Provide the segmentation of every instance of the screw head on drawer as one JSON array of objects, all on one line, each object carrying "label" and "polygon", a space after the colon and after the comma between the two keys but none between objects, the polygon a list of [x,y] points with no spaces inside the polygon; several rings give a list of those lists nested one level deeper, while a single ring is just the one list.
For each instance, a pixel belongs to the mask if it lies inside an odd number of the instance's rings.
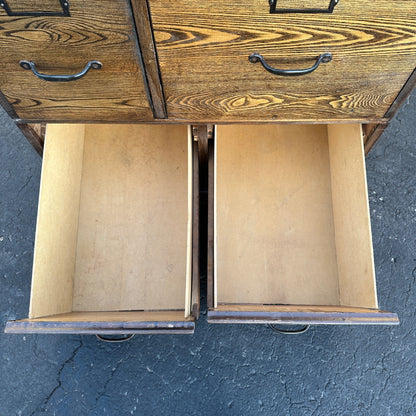
[{"label": "screw head on drawer", "polygon": [[255,54],[251,54],[248,58],[251,63],[256,63],[261,61],[259,54],[253,53]]},{"label": "screw head on drawer", "polygon": [[330,53],[326,53],[322,54],[322,61],[320,62],[324,63],[327,63],[331,61],[332,59],[332,54]]},{"label": "screw head on drawer", "polygon": [[27,70],[31,69],[30,65],[28,61],[23,60],[19,62],[20,65],[23,69]]}]

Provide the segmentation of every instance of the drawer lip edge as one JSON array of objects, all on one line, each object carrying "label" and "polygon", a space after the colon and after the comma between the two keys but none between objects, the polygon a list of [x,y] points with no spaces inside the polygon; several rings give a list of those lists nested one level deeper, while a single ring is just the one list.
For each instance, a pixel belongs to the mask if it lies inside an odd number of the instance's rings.
[{"label": "drawer lip edge", "polygon": [[5,333],[14,334],[42,333],[55,334],[124,334],[128,333],[135,334],[186,333],[193,333],[195,329],[195,321],[173,321],[119,322],[96,322],[90,321],[66,322],[21,320],[19,321],[8,321],[4,330]]},{"label": "drawer lip edge", "polygon": [[357,313],[349,312],[286,312],[282,311],[278,312],[266,311],[219,311],[212,309],[207,312],[208,323],[235,323],[258,324],[278,323],[285,324],[308,324],[317,325],[340,324],[362,324],[366,325],[370,324],[381,325],[399,325],[399,319],[396,313],[377,310],[370,312],[361,312]]}]

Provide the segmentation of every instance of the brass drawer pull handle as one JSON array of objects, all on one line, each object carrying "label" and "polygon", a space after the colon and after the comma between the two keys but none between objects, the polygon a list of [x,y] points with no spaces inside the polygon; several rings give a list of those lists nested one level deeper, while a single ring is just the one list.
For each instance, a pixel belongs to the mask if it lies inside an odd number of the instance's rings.
[{"label": "brass drawer pull handle", "polygon": [[269,328],[276,332],[280,334],[293,335],[295,335],[304,333],[309,330],[310,326],[309,324],[304,326],[299,329],[295,330],[288,330],[279,328],[272,324],[268,324]]},{"label": "brass drawer pull handle", "polygon": [[26,70],[31,70],[35,76],[45,81],[54,82],[61,82],[74,81],[79,79],[86,75],[90,69],[101,70],[102,66],[101,62],[97,61],[89,61],[85,67],[82,71],[76,74],[66,75],[48,75],[39,73],[34,62],[30,61],[23,60],[19,62],[21,67]]},{"label": "brass drawer pull handle", "polygon": [[296,76],[305,75],[310,73],[316,70],[321,63],[329,63],[332,59],[332,53],[325,53],[318,56],[315,63],[312,67],[306,69],[296,70],[289,70],[277,69],[270,66],[266,63],[264,57],[258,53],[254,53],[249,56],[249,62],[254,63],[260,62],[265,69],[269,72],[275,75],[286,76]]},{"label": "brass drawer pull handle", "polygon": [[129,334],[121,337],[115,338],[117,337],[111,338],[113,337],[106,337],[102,335],[96,334],[96,338],[99,340],[104,342],[117,343],[125,342],[131,340],[134,336],[136,334]]}]

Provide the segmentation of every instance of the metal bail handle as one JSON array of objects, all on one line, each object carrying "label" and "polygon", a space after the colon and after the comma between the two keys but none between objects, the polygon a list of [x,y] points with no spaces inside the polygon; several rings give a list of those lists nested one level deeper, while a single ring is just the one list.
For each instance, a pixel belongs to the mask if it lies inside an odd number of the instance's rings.
[{"label": "metal bail handle", "polygon": [[257,53],[253,53],[248,58],[251,63],[255,63],[260,62],[265,69],[269,72],[275,75],[286,76],[299,76],[308,74],[316,70],[321,63],[329,63],[332,59],[332,53],[325,53],[318,56],[315,63],[312,67],[304,69],[296,70],[286,70],[274,68],[268,65],[265,61],[264,57]]},{"label": "metal bail handle", "polygon": [[80,72],[76,74],[66,75],[52,75],[42,74],[38,72],[36,66],[34,62],[25,60],[21,60],[19,63],[22,68],[26,70],[31,70],[35,76],[45,81],[54,82],[65,82],[78,80],[86,75],[90,69],[101,70],[102,66],[101,62],[94,60],[88,62],[84,69]]},{"label": "metal bail handle", "polygon": [[105,342],[114,343],[120,343],[125,342],[131,340],[134,336],[136,334],[130,334],[116,338],[105,337],[105,336],[98,334],[96,334],[96,338],[101,341]]},{"label": "metal bail handle", "polygon": [[304,333],[309,330],[310,326],[309,324],[305,325],[302,327],[298,329],[294,330],[289,330],[278,328],[273,324],[268,324],[268,327],[274,331],[280,334],[291,335],[296,335]]}]

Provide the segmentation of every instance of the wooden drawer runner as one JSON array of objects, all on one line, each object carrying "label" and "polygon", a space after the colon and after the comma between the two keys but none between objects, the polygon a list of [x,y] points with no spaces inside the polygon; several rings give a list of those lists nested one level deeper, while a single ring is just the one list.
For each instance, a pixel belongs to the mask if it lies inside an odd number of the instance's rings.
[{"label": "wooden drawer runner", "polygon": [[[10,17],[0,8],[0,89],[11,105],[18,118],[30,121],[76,121],[80,122],[95,121],[152,121],[153,115],[147,97],[140,64],[136,35],[128,1],[122,0],[101,2],[96,0],[89,1],[71,0],[70,5],[71,16],[36,16]],[[28,70],[23,69],[18,65],[21,60],[33,61],[36,65],[38,72],[49,75],[63,75],[79,73],[89,61],[96,60],[102,63],[102,69],[98,70],[91,69],[82,79],[68,82],[50,82],[39,79]]]},{"label": "wooden drawer runner", "polygon": [[[415,67],[416,37],[415,3],[407,0],[367,2],[356,0],[340,1],[333,14],[270,14],[267,1],[261,0],[234,2],[224,0],[195,3],[191,0],[150,1],[154,29],[169,118],[181,120],[187,119],[206,121],[300,121],[305,122],[354,120],[365,121],[382,119]],[[303,76],[277,76],[268,72],[258,63],[250,63],[248,57],[254,53],[261,54],[270,66],[282,69],[304,69],[312,66],[319,55],[328,52],[332,53],[333,61],[319,66],[314,72]]]},{"label": "wooden drawer runner", "polygon": [[195,288],[198,283],[198,271],[192,268],[192,245],[196,246],[193,205],[199,193],[193,189],[198,184],[197,153],[186,126],[78,125],[50,125],[47,129],[39,203],[29,319],[7,323],[6,332],[92,333],[193,332],[195,317],[191,315],[199,301]]},{"label": "wooden drawer runner", "polygon": [[267,322],[329,324],[348,323],[371,323],[390,324],[399,322],[396,315],[378,310],[375,280],[361,128],[359,124],[332,125],[240,126],[219,126],[216,133],[215,150],[210,152],[210,187],[208,279],[208,321],[213,322]]}]

